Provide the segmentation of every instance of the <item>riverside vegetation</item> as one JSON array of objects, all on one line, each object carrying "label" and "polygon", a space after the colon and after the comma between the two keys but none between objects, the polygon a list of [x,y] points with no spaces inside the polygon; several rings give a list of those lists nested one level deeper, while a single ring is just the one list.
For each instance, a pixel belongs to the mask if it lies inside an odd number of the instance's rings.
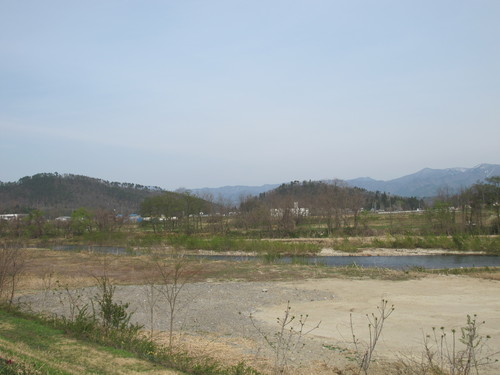
[{"label": "riverside vegetation", "polygon": [[[374,238],[379,240],[385,236],[395,236],[398,240],[404,237],[405,243],[384,241],[383,246],[432,247],[494,251],[498,246],[494,238],[489,242],[483,238],[500,234],[500,175],[452,196],[442,195],[427,201],[401,197],[349,187],[340,182],[333,184],[317,182],[293,182],[256,197],[249,197],[242,200],[238,207],[231,203],[208,196],[203,199],[188,193],[160,192],[143,196],[138,204],[141,215],[145,218],[138,229],[127,221],[127,212],[109,208],[98,201],[89,206],[83,206],[66,211],[56,211],[68,215],[59,220],[39,207],[44,207],[50,213],[52,200],[42,199],[46,194],[38,193],[36,200],[24,202],[25,206],[7,206],[14,198],[6,199],[0,207],[0,211],[21,210],[24,215],[12,220],[0,220],[0,238],[43,241],[57,240],[106,243],[117,246],[121,244],[134,246],[134,240],[139,241],[137,245],[165,241],[185,247],[208,246],[218,250],[266,250],[273,245],[264,239],[286,239],[307,238],[311,239]],[[116,202],[107,196],[102,196],[103,201]],[[48,189],[58,181],[54,181],[50,184],[41,184]],[[319,249],[310,247],[299,251],[314,251]],[[294,248],[283,248],[276,251],[294,251]],[[111,197],[124,195],[115,191]],[[359,246],[369,246],[364,240]],[[101,191],[93,189],[95,196]],[[244,240],[257,240],[249,244]],[[58,201],[57,207],[64,204]]]}]

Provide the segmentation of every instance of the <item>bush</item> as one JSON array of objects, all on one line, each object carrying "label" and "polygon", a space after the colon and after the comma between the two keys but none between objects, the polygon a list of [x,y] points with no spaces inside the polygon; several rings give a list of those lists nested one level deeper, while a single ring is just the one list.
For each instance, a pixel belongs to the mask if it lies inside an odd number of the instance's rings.
[{"label": "bush", "polygon": [[[122,330],[132,327],[129,324],[132,314],[127,312],[129,305],[128,303],[124,304],[120,302],[115,302],[113,298],[116,287],[110,283],[110,281],[106,275],[98,279],[98,286],[100,293],[95,296],[95,300],[99,306],[100,309],[99,314],[101,318],[101,324],[106,329],[112,328]],[[138,331],[141,327],[134,327]]]}]

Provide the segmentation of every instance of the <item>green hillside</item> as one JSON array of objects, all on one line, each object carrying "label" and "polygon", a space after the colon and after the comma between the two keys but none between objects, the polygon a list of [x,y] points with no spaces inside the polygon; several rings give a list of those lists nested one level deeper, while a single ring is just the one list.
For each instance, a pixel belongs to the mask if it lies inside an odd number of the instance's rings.
[{"label": "green hillside", "polygon": [[84,207],[91,210],[102,209],[113,211],[122,214],[127,214],[138,210],[142,201],[147,197],[158,195],[163,191],[159,188],[154,188],[128,183],[110,182],[103,180],[79,175],[51,173],[42,173],[31,176],[23,177],[18,182],[0,183],[0,213],[26,213],[33,209],[37,209],[52,217],[64,215],[68,215],[74,210],[80,207]]}]

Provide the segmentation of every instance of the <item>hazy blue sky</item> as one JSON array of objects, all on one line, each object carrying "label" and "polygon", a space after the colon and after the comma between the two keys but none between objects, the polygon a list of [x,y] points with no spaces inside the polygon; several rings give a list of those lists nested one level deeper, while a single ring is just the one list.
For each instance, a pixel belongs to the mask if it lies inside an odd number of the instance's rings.
[{"label": "hazy blue sky", "polygon": [[50,0],[38,1],[0,0],[0,181],[15,181],[24,176],[42,172],[74,173],[116,181],[160,186],[169,189],[276,183],[310,179],[370,177],[387,180],[418,171],[423,168],[472,167],[480,163],[500,163],[500,0],[293,1],[253,0],[202,1]]}]

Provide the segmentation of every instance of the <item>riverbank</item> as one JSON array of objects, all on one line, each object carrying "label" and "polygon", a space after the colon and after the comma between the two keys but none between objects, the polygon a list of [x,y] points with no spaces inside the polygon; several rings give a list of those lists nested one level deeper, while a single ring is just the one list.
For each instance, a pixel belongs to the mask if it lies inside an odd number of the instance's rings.
[{"label": "riverbank", "polygon": [[[366,248],[354,251],[343,251],[330,248],[324,248],[319,252],[313,256],[417,256],[440,255],[485,255],[488,253],[481,251],[466,251],[437,249],[403,249],[381,248]],[[257,256],[261,254],[256,252],[236,251],[223,251],[225,252],[209,250],[195,250],[197,251],[187,252],[188,254],[212,256],[217,255],[240,256]]]},{"label": "riverbank", "polygon": [[417,256],[440,255],[486,255],[486,252],[478,251],[463,251],[455,250],[433,249],[422,249],[420,248],[412,249],[370,248],[361,249],[355,252],[349,252],[341,251],[330,248],[324,248],[317,256]]}]

